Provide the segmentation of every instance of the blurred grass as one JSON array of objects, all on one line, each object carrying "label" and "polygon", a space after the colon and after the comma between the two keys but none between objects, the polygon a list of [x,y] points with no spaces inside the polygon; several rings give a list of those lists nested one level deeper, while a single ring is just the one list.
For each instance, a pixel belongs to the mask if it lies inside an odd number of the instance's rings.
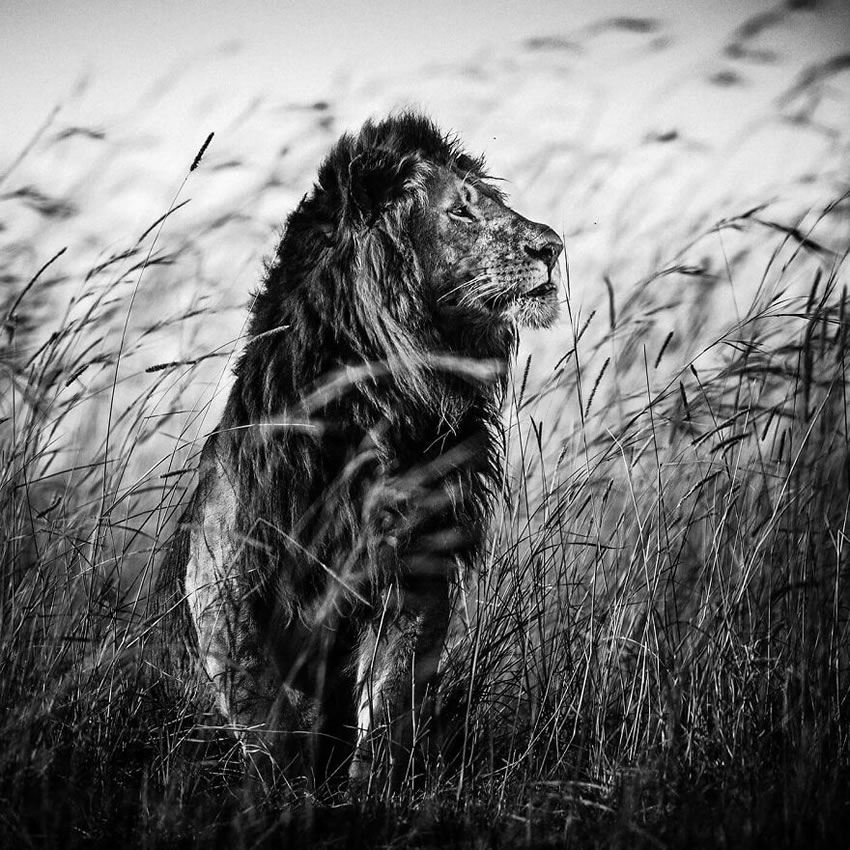
[{"label": "blurred grass", "polygon": [[[199,438],[214,426],[242,331],[243,302],[283,214],[309,183],[320,152],[339,132],[341,101],[284,109],[287,141],[249,161],[212,146],[201,166],[177,192],[194,150],[168,175],[152,175],[134,159],[146,143],[98,129],[50,126],[0,178],[0,319],[0,564],[0,822],[4,846],[316,845],[325,846],[836,846],[850,825],[850,747],[848,743],[848,513],[850,509],[847,378],[850,307],[847,294],[846,118],[828,127],[817,106],[836,94],[824,86],[846,67],[836,57],[802,70],[766,122],[740,141],[757,149],[764,131],[799,130],[800,155],[771,190],[721,177],[722,150],[700,160],[683,130],[615,147],[552,135],[530,147],[527,130],[511,129],[510,175],[522,195],[543,197],[541,218],[558,222],[564,197],[569,204],[570,291],[561,328],[528,341],[519,357],[508,410],[508,497],[495,520],[486,565],[460,602],[440,688],[449,766],[434,765],[426,786],[356,804],[316,801],[297,787],[264,795],[244,780],[234,743],[193,707],[150,689],[143,658],[147,588],[191,478]],[[499,56],[461,79],[456,97],[474,126],[493,106],[497,87],[507,102],[564,79],[571,42],[526,44],[514,69]],[[723,62],[760,62],[753,28],[734,34]],[[639,27],[620,25],[632,37],[658,39],[658,27]],[[357,104],[366,111],[386,95],[363,91]],[[149,210],[147,219],[128,223],[120,208]],[[802,160],[817,150],[817,170]]]}]

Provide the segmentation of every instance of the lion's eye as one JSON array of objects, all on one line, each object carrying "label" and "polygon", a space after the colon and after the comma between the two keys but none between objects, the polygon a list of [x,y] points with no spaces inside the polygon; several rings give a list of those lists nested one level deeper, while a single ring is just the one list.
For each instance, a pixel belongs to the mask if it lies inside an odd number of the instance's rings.
[{"label": "lion's eye", "polygon": [[449,216],[455,219],[467,221],[474,221],[475,217],[472,211],[468,205],[464,203],[459,203],[448,210]]}]

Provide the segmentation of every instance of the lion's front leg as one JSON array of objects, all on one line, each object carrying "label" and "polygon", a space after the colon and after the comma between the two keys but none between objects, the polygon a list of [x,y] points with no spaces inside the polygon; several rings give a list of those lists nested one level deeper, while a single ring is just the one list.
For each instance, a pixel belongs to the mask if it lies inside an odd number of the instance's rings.
[{"label": "lion's front leg", "polygon": [[257,616],[258,577],[245,567],[240,540],[234,529],[237,499],[224,469],[213,459],[213,469],[202,480],[199,490],[202,496],[193,516],[185,574],[185,591],[190,617],[195,627],[200,663],[210,682],[218,709],[240,739],[247,759],[265,782],[273,775],[273,763],[285,763],[291,755],[285,733],[294,727],[294,708],[279,672],[269,655],[268,644]]},{"label": "lion's front leg", "polygon": [[240,577],[225,575],[219,565],[208,562],[199,564],[191,557],[187,567],[187,599],[197,634],[200,662],[210,682],[218,709],[241,741],[247,761],[264,781],[272,779],[274,762],[281,765],[292,756],[292,747],[287,746],[286,735],[296,724],[295,711],[287,689],[269,656],[250,603],[251,590]]},{"label": "lion's front leg", "polygon": [[410,579],[386,592],[382,609],[372,621],[360,640],[357,663],[357,743],[349,774],[353,789],[366,789],[376,776],[386,776],[394,789],[413,773],[415,744],[422,733],[427,731],[433,697],[433,683],[449,622],[449,594],[447,578],[422,577]]}]

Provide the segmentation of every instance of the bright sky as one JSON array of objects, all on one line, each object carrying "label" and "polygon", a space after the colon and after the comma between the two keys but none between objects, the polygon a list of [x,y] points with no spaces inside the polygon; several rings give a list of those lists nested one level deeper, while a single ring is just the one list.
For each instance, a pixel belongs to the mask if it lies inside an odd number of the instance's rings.
[{"label": "bright sky", "polygon": [[530,3],[513,0],[324,0],[304,3],[293,0],[184,0],[178,3],[156,0],[3,0],[0,36],[0,165],[17,152],[40,126],[55,105],[65,102],[83,80],[87,84],[72,112],[75,120],[99,126],[130,111],[157,82],[172,82],[179,76],[186,101],[213,93],[299,100],[321,97],[336,75],[355,72],[360,76],[414,68],[434,61],[458,61],[491,45],[542,35],[567,35],[591,21],[613,14],[662,16],[698,26],[707,40],[726,32],[751,13],[774,5],[768,0],[600,0],[539,0]]}]

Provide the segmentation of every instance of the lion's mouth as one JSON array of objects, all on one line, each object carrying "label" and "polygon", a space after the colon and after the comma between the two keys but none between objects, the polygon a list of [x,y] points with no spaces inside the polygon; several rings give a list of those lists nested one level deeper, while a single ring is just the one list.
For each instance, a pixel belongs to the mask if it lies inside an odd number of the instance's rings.
[{"label": "lion's mouth", "polygon": [[510,310],[519,303],[547,299],[556,293],[558,288],[556,283],[550,280],[525,291],[508,291],[484,300],[487,307],[493,312],[497,313]]},{"label": "lion's mouth", "polygon": [[520,294],[520,298],[526,299],[544,297],[554,293],[557,291],[557,286],[552,281],[548,281],[537,286],[532,289]]},{"label": "lion's mouth", "polygon": [[542,306],[556,303],[560,280],[556,270],[549,279],[524,291],[514,288],[508,289],[495,294],[489,294],[485,297],[480,299],[480,303],[493,314],[500,315],[509,320],[515,320],[517,310],[523,311],[527,309],[537,310]]}]

